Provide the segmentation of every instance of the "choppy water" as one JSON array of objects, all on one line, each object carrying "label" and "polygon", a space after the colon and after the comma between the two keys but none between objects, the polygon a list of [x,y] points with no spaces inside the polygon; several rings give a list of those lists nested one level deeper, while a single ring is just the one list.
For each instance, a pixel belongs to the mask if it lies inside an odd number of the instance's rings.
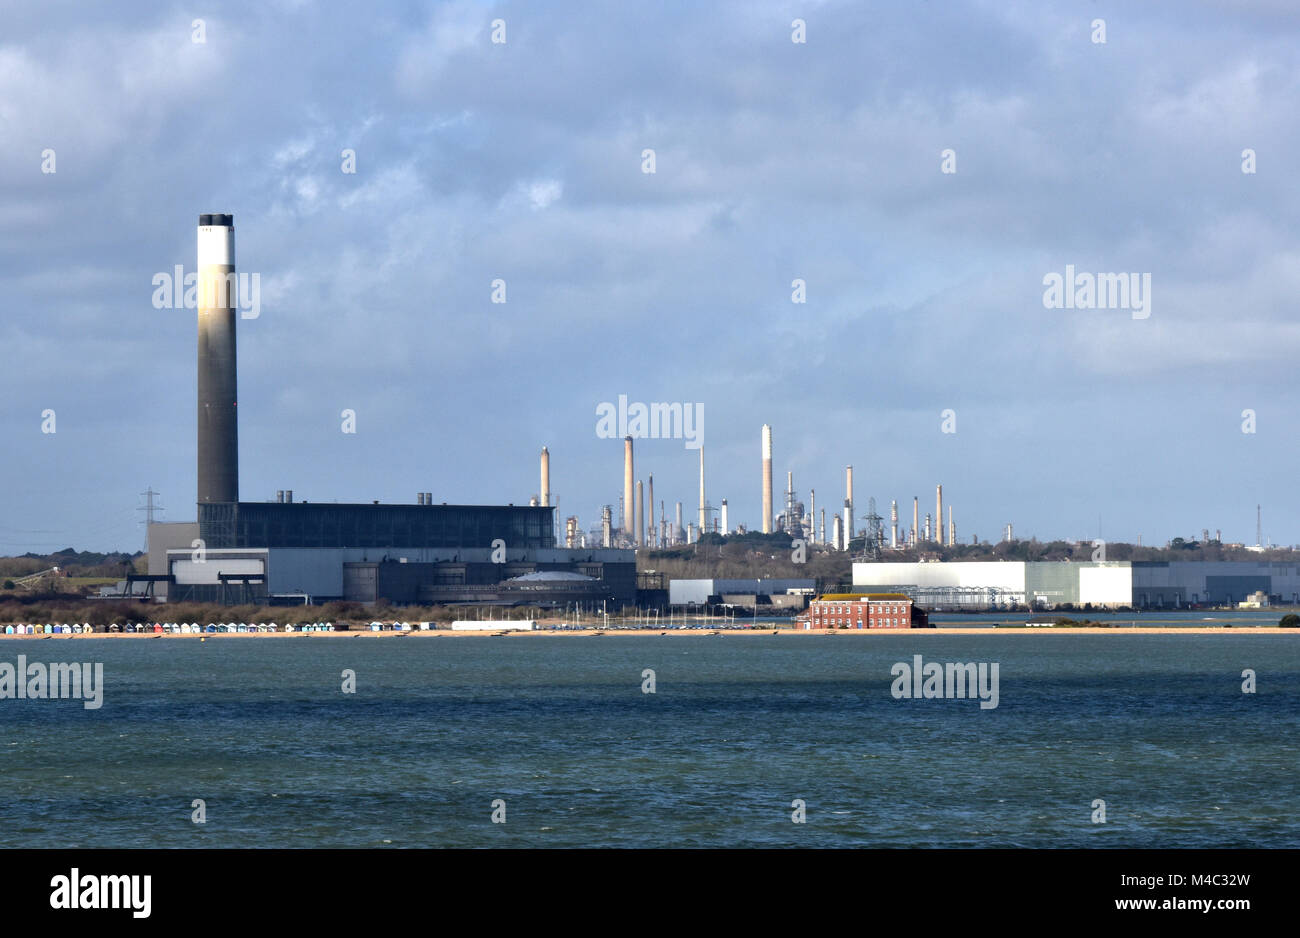
[{"label": "choppy water", "polygon": [[[8,641],[0,645],[0,661],[102,661],[106,686],[103,709],[87,711],[76,701],[0,700],[0,845],[37,847],[444,846],[1299,846],[1300,642],[1289,636],[964,636],[934,633],[871,636],[248,638]],[[1000,664],[1000,704],[985,711],[973,700],[893,700],[889,667],[918,653],[928,661],[986,661]],[[1240,692],[1245,667],[1258,673],[1258,694]],[[356,671],[357,694],[340,692],[342,669]],[[806,801],[807,824],[791,823],[792,800]],[[207,824],[190,822],[195,798],[206,800]],[[656,671],[656,694],[641,693],[644,668]],[[1106,800],[1107,824],[1090,822],[1097,797]],[[506,824],[492,824],[493,799],[505,799]]]}]

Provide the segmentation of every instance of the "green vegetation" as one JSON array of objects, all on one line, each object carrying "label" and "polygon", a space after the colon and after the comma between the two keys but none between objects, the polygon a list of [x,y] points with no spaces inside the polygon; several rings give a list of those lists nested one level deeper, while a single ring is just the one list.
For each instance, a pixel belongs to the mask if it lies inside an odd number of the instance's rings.
[{"label": "green vegetation", "polygon": [[749,532],[743,535],[721,536],[707,533],[697,544],[661,550],[640,550],[637,554],[639,572],[653,571],[673,578],[815,578],[820,591],[827,592],[840,588],[848,589],[851,581],[851,563],[849,554],[806,546],[797,551],[788,535]]},{"label": "green vegetation", "polygon": [[1282,617],[1279,623],[1279,627],[1286,628],[1300,628],[1300,615],[1289,613]]},{"label": "green vegetation", "polygon": [[1055,627],[1068,628],[1109,628],[1113,625],[1108,622],[1104,622],[1089,620],[1076,620],[1063,617],[1055,619],[1054,623]]},{"label": "green vegetation", "polygon": [[148,558],[141,552],[134,554],[79,551],[69,547],[53,553],[44,555],[29,552],[18,557],[0,558],[0,576],[5,578],[4,589],[15,589],[17,580],[58,566],[58,571],[42,579],[41,590],[60,592],[83,592],[97,583],[117,582],[129,572],[144,573]]}]

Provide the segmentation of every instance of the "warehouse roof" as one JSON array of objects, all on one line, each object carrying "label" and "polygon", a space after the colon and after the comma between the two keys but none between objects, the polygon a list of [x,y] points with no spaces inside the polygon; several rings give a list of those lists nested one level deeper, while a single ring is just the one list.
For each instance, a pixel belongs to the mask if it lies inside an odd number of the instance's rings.
[{"label": "warehouse roof", "polygon": [[829,601],[885,600],[904,601],[910,601],[910,597],[901,593],[841,593],[837,594],[827,594],[817,597],[818,600]]}]

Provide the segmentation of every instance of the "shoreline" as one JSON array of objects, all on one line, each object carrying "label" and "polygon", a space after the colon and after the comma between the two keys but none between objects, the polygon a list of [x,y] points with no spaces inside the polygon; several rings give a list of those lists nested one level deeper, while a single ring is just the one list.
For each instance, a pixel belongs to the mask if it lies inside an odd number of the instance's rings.
[{"label": "shoreline", "polygon": [[1180,627],[1127,626],[1108,628],[1086,627],[1077,628],[1025,627],[1000,628],[984,627],[975,628],[810,630],[782,629],[608,629],[509,631],[454,631],[447,629],[423,631],[372,631],[225,633],[105,633],[9,635],[0,633],[0,640],[35,641],[45,640],[146,639],[298,639],[358,637],[383,638],[409,638],[466,637],[470,638],[517,637],[673,636],[679,637],[746,636],[784,637],[789,636],[943,635],[1081,634],[1086,635],[1300,635],[1300,629],[1286,629],[1275,626],[1210,626]]}]

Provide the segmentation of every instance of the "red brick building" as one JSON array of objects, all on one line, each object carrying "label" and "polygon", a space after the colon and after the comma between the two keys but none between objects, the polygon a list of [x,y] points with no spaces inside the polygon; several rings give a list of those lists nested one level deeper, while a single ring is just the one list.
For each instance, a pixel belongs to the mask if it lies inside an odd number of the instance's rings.
[{"label": "red brick building", "polygon": [[872,593],[868,594],[826,594],[815,599],[810,603],[808,611],[798,619],[798,627],[805,629],[852,629],[929,628],[928,617],[925,611],[915,606],[909,597],[900,593]]}]

